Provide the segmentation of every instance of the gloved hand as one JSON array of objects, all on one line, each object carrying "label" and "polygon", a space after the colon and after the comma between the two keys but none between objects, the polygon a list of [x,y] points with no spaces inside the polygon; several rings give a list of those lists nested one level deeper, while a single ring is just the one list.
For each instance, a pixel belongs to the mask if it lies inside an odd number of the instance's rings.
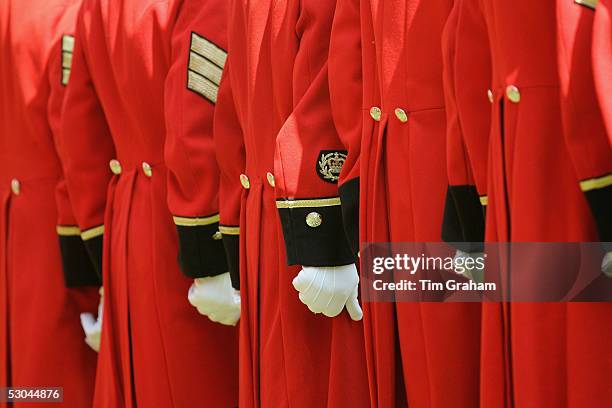
[{"label": "gloved hand", "polygon": [[340,314],[345,306],[352,320],[357,321],[362,319],[363,313],[358,301],[358,292],[359,276],[355,264],[345,265],[346,266],[328,267],[304,267],[293,280],[293,286],[299,293],[300,300],[315,314],[321,313],[329,317],[334,317]]},{"label": "gloved hand", "polygon": [[612,251],[609,251],[604,257],[602,263],[602,271],[607,277],[612,278]]},{"label": "gloved hand", "polygon": [[82,327],[85,333],[85,341],[94,351],[98,352],[100,348],[100,340],[102,328],[104,295],[103,288],[100,288],[100,300],[98,308],[98,315],[97,319],[90,313],[81,313],[80,318]]},{"label": "gloved hand", "polygon": [[241,304],[239,292],[232,287],[230,276],[229,272],[212,277],[197,278],[191,286],[188,293],[188,297],[189,303],[197,309],[199,313],[206,316],[212,321],[226,325],[235,326],[240,317],[240,308]]},{"label": "gloved hand", "polygon": [[[459,250],[457,250],[455,256],[455,261],[461,258],[465,271],[463,274],[466,278],[478,283],[484,283],[484,268],[480,268],[476,262],[476,258],[483,258],[485,253],[479,252],[472,252],[470,253]],[[466,264],[466,260],[471,258],[472,261]]]}]

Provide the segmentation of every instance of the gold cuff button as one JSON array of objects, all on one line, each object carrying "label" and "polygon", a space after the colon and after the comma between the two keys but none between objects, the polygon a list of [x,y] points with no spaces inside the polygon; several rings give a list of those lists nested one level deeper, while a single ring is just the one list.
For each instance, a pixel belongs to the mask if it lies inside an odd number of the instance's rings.
[{"label": "gold cuff button", "polygon": [[142,168],[145,175],[150,178],[151,176],[152,178],[152,169],[151,165],[146,162],[143,162],[142,164]]},{"label": "gold cuff button", "polygon": [[266,176],[268,182],[271,187],[275,187],[275,179],[273,174],[269,172],[268,172]]},{"label": "gold cuff button", "polygon": [[493,103],[494,101],[494,97],[493,93],[491,89],[488,89],[487,92],[488,99],[490,103]]},{"label": "gold cuff button", "polygon": [[405,123],[409,120],[408,119],[406,112],[402,109],[400,108],[396,108],[398,109],[395,109],[395,114],[397,118],[400,122]]},{"label": "gold cuff button", "polygon": [[17,179],[13,179],[11,182],[11,189],[12,191],[15,195],[19,195],[20,193],[20,183]]},{"label": "gold cuff button", "polygon": [[375,121],[379,121],[381,120],[382,112],[380,108],[378,107],[372,107],[370,110],[370,115]]},{"label": "gold cuff button", "polygon": [[516,103],[520,102],[521,99],[521,95],[519,90],[518,87],[514,86],[515,85],[511,85],[506,88],[506,94],[508,98],[511,102]]},{"label": "gold cuff button", "polygon": [[250,183],[249,179],[245,174],[241,174],[240,177],[240,181],[242,185],[245,189],[249,189],[250,187]]},{"label": "gold cuff button", "polygon": [[322,215],[316,212],[310,212],[306,217],[306,224],[310,227],[314,228],[319,227],[322,223]]},{"label": "gold cuff button", "polygon": [[122,173],[122,169],[121,165],[119,161],[115,159],[114,159],[109,162],[109,166],[113,174],[118,175]]}]

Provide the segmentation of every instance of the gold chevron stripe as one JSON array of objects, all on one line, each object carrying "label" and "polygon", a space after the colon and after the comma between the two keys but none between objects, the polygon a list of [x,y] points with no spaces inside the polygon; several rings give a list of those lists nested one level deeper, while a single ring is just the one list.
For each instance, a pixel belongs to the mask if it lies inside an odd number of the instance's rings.
[{"label": "gold chevron stripe", "polygon": [[189,89],[203,96],[210,101],[214,103],[217,101],[218,87],[214,83],[203,76],[193,71],[188,71],[188,89]]},{"label": "gold chevron stripe", "polygon": [[216,65],[205,58],[194,52],[190,52],[189,65],[189,69],[203,76],[211,81],[218,86],[220,83],[222,75],[223,70]]},{"label": "gold chevron stripe", "polygon": [[73,35],[63,35],[62,40],[62,51],[72,53],[74,49],[75,40]]},{"label": "gold chevron stripe", "polygon": [[203,37],[200,36],[195,33],[192,33],[191,40],[191,44],[190,48],[191,50],[208,59],[218,66],[218,67],[223,68],[227,59],[227,53],[216,45]]},{"label": "gold chevron stripe", "polygon": [[62,68],[66,69],[70,69],[72,64],[73,54],[68,52],[63,52],[62,55]]}]

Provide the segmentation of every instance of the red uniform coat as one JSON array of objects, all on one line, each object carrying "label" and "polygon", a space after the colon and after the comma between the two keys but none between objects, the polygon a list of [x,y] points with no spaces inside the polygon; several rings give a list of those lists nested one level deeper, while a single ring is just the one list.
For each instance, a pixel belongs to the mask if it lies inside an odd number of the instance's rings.
[{"label": "red uniform coat", "polygon": [[[0,222],[0,385],[17,387],[34,386],[64,387],[64,404],[70,407],[91,406],[97,354],[86,345],[80,324],[79,313],[96,311],[98,279],[79,237],[63,235],[60,241],[66,268],[62,277],[62,263],[56,230],[65,231],[64,225],[75,225],[63,183],[61,166],[57,155],[56,138],[59,132],[59,118],[69,62],[64,56],[69,52],[79,0],[38,0],[29,2],[3,1],[0,7]],[[14,406],[30,406],[18,403]]]},{"label": "red uniform coat", "polygon": [[593,25],[593,49],[592,56],[596,88],[610,143],[612,146],[612,99],[608,96],[612,94],[612,3],[608,0],[600,0],[596,2],[595,15],[595,19]]},{"label": "red uniform coat", "polygon": [[[490,112],[491,122],[488,181],[487,241],[609,241],[610,227],[603,209],[610,206],[602,181],[609,173],[612,162],[605,138],[590,76],[590,30],[592,10],[573,1],[515,2],[484,0],[480,4],[466,1],[464,7],[478,18],[463,19],[472,33],[480,33],[480,37],[466,37],[457,30],[458,43],[467,49],[476,49],[489,42],[491,61],[473,58],[468,62],[455,61],[456,65],[469,64],[475,76],[492,66],[491,94],[492,110],[479,108],[473,100],[467,109],[474,113],[464,117],[464,123],[479,124]],[[610,304],[537,304],[523,303],[503,304],[485,303],[483,311],[482,378],[482,406],[566,406],[577,407],[609,404],[609,389],[601,379],[602,373],[609,372],[612,361],[605,345],[609,332]],[[547,270],[554,270],[556,263],[564,260],[549,258],[544,262]],[[468,157],[474,165],[487,161],[482,154]],[[481,84],[481,94],[488,91]],[[488,137],[481,135],[481,143]]]},{"label": "red uniform coat", "polygon": [[[360,194],[360,242],[439,242],[447,183],[445,160],[446,113],[442,81],[441,34],[453,4],[450,0],[422,1],[353,1],[339,2],[332,38],[330,57],[330,81],[333,109],[340,136],[348,150],[344,179],[340,180],[342,205],[351,208],[346,214],[353,214]],[[480,304],[370,303],[365,305],[366,342],[373,407],[412,406],[421,407],[476,406],[478,401],[478,373]],[[347,223],[355,223],[354,218],[347,217]]]},{"label": "red uniform coat", "polygon": [[[305,1],[233,0],[231,8],[229,39],[229,55],[215,116],[215,137],[222,174],[220,202],[222,228],[240,232],[240,281],[242,301],[240,348],[240,407],[368,407],[368,397],[361,324],[350,320],[346,313],[332,319],[311,313],[300,301],[291,283],[299,271],[298,265],[343,265],[354,261],[344,237],[336,183],[343,153],[333,127],[329,105],[326,62],[334,2],[310,0]],[[322,154],[329,154],[322,165],[318,164]],[[338,157],[332,167],[330,158]]]},{"label": "red uniform coat", "polygon": [[[200,94],[192,94],[187,64],[192,48],[206,56],[210,47],[199,48],[197,44],[223,41],[223,26],[213,21],[225,19],[223,1],[122,1],[93,0],[85,2],[78,19],[73,69],[62,118],[67,180],[77,218],[87,242],[93,250],[101,251],[103,238],[103,272],[105,295],[103,330],[94,407],[160,406],[167,407],[190,407],[202,400],[209,407],[233,407],[237,402],[235,328],[216,325],[198,313],[185,299],[191,281],[182,275],[177,260],[179,251],[176,228],[167,204],[168,194],[175,194],[176,178],[168,176],[164,155],[166,128],[164,103],[166,78],[170,88],[165,100],[177,105],[168,107],[168,127],[173,138],[192,128],[209,126],[210,115],[201,117],[204,125],[194,125],[194,111],[211,109]],[[209,266],[195,272],[186,266],[185,272],[192,277],[218,274],[226,271],[222,246],[210,235],[200,238],[218,250],[211,252]],[[187,252],[180,251],[182,265],[194,265]],[[190,215],[198,209],[193,206],[180,215]],[[168,156],[174,163],[176,149],[170,149]],[[181,105],[185,113],[182,117],[176,113]],[[205,211],[216,206],[212,198]],[[195,46],[191,30],[200,40]]]}]

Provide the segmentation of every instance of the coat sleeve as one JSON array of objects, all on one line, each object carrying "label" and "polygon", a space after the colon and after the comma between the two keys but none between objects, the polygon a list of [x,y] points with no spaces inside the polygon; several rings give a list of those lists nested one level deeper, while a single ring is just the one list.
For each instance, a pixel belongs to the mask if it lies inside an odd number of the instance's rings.
[{"label": "coat sleeve", "polygon": [[[61,177],[58,183],[55,194],[58,214],[57,231],[62,260],[65,285],[69,287],[92,286],[99,286],[102,282],[88,254],[80,234],[80,230],[75,219],[69,197],[65,179]],[[61,152],[60,128],[62,105],[70,72],[74,40],[74,25],[76,10],[68,10],[58,28],[59,35],[55,38],[49,60],[48,78],[50,89],[47,112],[49,125],[57,151]]]},{"label": "coat sleeve", "polygon": [[601,109],[597,99],[593,75],[592,58],[593,25],[595,1],[583,1],[579,2],[557,1],[559,71],[561,86],[561,103],[566,147],[570,155],[580,188],[583,192],[592,212],[599,234],[600,241],[612,242],[612,167],[612,152],[605,128]]},{"label": "coat sleeve", "polygon": [[351,249],[354,254],[359,253],[359,239],[360,155],[363,121],[364,104],[363,98],[362,45],[360,6],[360,0],[341,0],[337,2],[331,33],[329,57],[329,81],[331,106],[335,127],[347,153],[345,162],[340,176],[338,192],[341,200],[344,225]]},{"label": "coat sleeve", "polygon": [[165,158],[169,169],[168,180],[168,203],[179,236],[180,262],[183,273],[192,278],[212,276],[227,272],[228,268],[219,227],[219,169],[217,163],[213,138],[213,117],[222,73],[227,57],[226,23],[227,19],[227,0],[207,1],[209,2],[189,1],[184,3],[172,37],[172,63],[165,83],[165,109],[167,128],[165,147]]},{"label": "coat sleeve", "polygon": [[241,199],[243,191],[240,181],[245,168],[245,152],[243,132],[236,107],[232,82],[231,65],[232,56],[230,43],[229,51],[218,93],[213,125],[213,133],[216,156],[220,171],[219,188],[219,230],[221,234],[233,287],[236,289],[240,289],[240,270],[239,257]]},{"label": "coat sleeve", "polygon": [[612,95],[612,1],[608,0],[600,0],[596,7],[593,34],[593,44],[592,61],[593,65],[596,89],[604,120],[610,144],[612,147],[612,98],[609,96]]},{"label": "coat sleeve", "polygon": [[332,117],[329,94],[328,67],[329,38],[334,10],[333,2],[312,2],[301,6],[295,29],[299,40],[293,71],[293,110],[277,135],[275,157],[275,180],[276,202],[283,229],[288,264],[307,266],[334,266],[352,264],[355,260],[345,236],[338,182],[347,158],[347,152],[337,134]]},{"label": "coat sleeve", "polygon": [[62,110],[60,141],[60,150],[69,194],[81,237],[100,277],[102,269],[102,248],[107,187],[112,175],[108,165],[115,155],[113,141],[88,68],[85,47],[86,35],[81,19],[83,15],[82,10],[78,18],[72,58],[72,67],[66,74],[67,87]]},{"label": "coat sleeve", "polygon": [[493,93],[487,90],[491,82],[491,67],[489,45],[485,22],[478,6],[478,2],[460,0],[456,2],[447,22],[443,36],[444,87],[447,117],[447,164],[449,183],[446,200],[442,237],[445,242],[466,243],[461,249],[468,251],[481,251],[485,226],[484,218],[487,199],[487,158],[491,104],[493,100]]}]

